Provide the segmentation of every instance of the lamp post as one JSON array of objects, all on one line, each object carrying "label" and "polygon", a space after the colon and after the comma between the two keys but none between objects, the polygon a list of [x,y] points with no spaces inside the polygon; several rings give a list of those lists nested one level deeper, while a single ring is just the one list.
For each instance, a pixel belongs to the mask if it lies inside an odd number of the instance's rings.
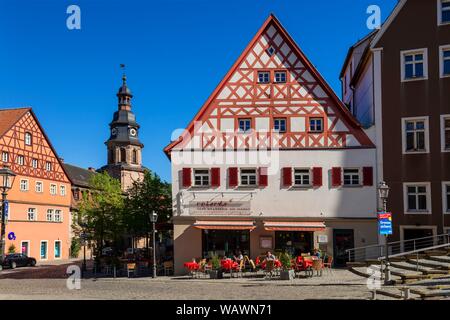
[{"label": "lamp post", "polygon": [[0,186],[2,197],[1,227],[0,238],[0,270],[1,270],[5,254],[6,242],[5,238],[6,230],[6,225],[5,227],[6,219],[6,203],[7,195],[8,191],[12,188],[16,175],[13,171],[10,170],[8,166],[5,165],[3,168],[0,168]]},{"label": "lamp post", "polygon": [[156,243],[155,238],[156,234],[155,223],[157,222],[158,216],[156,212],[154,210],[151,215],[150,219],[152,223],[152,236],[153,246],[152,250],[153,254],[153,267],[152,265],[153,271],[153,278],[156,278]]},{"label": "lamp post", "polygon": [[[389,195],[390,187],[383,181],[382,180],[379,184],[378,189],[379,197],[382,203],[383,209],[382,207],[383,213],[386,213],[387,209],[387,200]],[[385,255],[386,259],[385,272],[385,277],[384,281],[385,285],[389,285],[391,282],[390,264],[389,260],[388,243],[388,234],[385,234]]]}]

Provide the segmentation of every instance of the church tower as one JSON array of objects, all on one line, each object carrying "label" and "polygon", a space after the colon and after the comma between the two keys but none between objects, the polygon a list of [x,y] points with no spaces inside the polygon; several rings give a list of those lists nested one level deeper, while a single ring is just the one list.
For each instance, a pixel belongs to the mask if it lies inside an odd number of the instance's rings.
[{"label": "church tower", "polygon": [[127,191],[132,185],[134,181],[142,180],[144,175],[144,169],[142,165],[142,151],[143,145],[139,139],[139,125],[134,114],[131,110],[131,100],[133,96],[126,82],[126,75],[124,74],[122,80],[123,82],[117,94],[118,100],[118,110],[114,113],[112,122],[109,124],[110,128],[110,137],[105,143],[107,147],[107,165],[100,169],[100,171],[107,171],[113,177],[119,179],[123,191]]}]

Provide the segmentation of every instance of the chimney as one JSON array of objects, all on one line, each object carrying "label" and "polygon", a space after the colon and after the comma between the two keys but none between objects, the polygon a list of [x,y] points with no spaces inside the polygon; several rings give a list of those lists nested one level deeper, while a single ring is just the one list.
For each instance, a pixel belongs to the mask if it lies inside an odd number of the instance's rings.
[{"label": "chimney", "polygon": [[60,157],[59,160],[61,163],[64,163],[64,159]]},{"label": "chimney", "polygon": [[96,172],[95,168],[91,167],[88,167],[88,170],[92,172]]}]

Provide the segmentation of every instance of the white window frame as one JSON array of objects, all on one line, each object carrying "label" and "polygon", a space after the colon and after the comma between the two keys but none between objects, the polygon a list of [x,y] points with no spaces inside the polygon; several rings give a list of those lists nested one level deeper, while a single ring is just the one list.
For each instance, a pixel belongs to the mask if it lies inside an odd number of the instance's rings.
[{"label": "white window frame", "polygon": [[[57,185],[55,184],[50,184],[50,195],[57,195],[58,190],[57,189]],[[54,192],[52,192],[52,187],[54,187]]]},{"label": "white window frame", "polygon": [[[62,241],[60,240],[54,240],[54,258],[55,260],[59,260],[62,259]],[[59,242],[60,244],[60,256],[58,257],[56,257],[56,243]]]},{"label": "white window frame", "polygon": [[30,146],[32,146],[32,134],[29,132],[25,132],[24,139],[24,141],[25,145]]},{"label": "white window frame", "polygon": [[6,163],[9,162],[9,153],[5,151],[2,151],[2,162]]},{"label": "white window frame", "polygon": [[[361,168],[353,167],[344,167],[343,169],[342,167],[341,179],[342,183],[342,187],[349,188],[355,187],[359,187],[363,186],[362,172]],[[345,184],[345,180],[344,178],[345,174],[345,170],[357,170],[358,172],[358,184]]]},{"label": "white window frame", "polygon": [[[252,119],[250,118],[238,118],[238,132],[241,133],[248,133],[252,131]],[[249,121],[250,125],[249,124],[249,129],[247,130],[241,130],[240,122],[242,121]]]},{"label": "white window frame", "polygon": [[[258,169],[256,168],[251,167],[249,168],[240,168],[239,171],[239,186],[242,187],[257,187],[258,185]],[[242,171],[244,170],[254,170],[255,172],[255,184],[243,184],[242,181],[243,174]],[[251,175],[250,173],[246,173],[245,176],[250,177]],[[250,181],[250,178],[248,178],[248,181]]]},{"label": "white window frame", "polygon": [[[287,81],[287,71],[279,70],[280,71],[275,71],[274,74],[274,82],[277,83],[284,84],[282,83],[287,83],[288,79]],[[283,81],[277,81],[277,74],[284,74],[285,80]]]},{"label": "white window frame", "polygon": [[[62,222],[63,220],[63,211],[59,209],[55,209],[57,210],[54,210],[54,220],[52,221],[57,222]],[[58,219],[56,218],[57,216],[57,212],[58,214]]]},{"label": "white window frame", "polygon": [[46,171],[52,171],[52,163],[50,161],[46,161],[45,168]]},{"label": "white window frame", "polygon": [[447,202],[447,194],[446,187],[449,186],[450,186],[450,181],[443,181],[442,184],[442,204],[443,214],[446,214],[450,215],[450,202]]},{"label": "white window frame", "polygon": [[20,243],[20,253],[24,254],[23,253],[22,251],[23,243],[28,243],[28,248],[26,253],[25,253],[29,258],[29,256],[31,249],[31,241],[29,240],[21,240]]},{"label": "white window frame", "polygon": [[33,158],[32,161],[32,167],[36,169],[39,167],[39,160],[35,158]]},{"label": "white window frame", "polygon": [[66,186],[64,185],[60,185],[60,191],[59,189],[60,193],[60,196],[66,196],[67,192],[66,191]]},{"label": "white window frame", "polygon": [[400,232],[401,248],[400,248],[403,253],[404,249],[404,234],[405,229],[428,229],[432,230],[432,235],[435,236],[437,235],[437,227],[436,225],[432,226],[428,225],[421,226],[413,225],[401,225],[399,226]]},{"label": "white window frame", "polygon": [[450,0],[437,0],[437,11],[438,15],[437,19],[438,23],[438,26],[449,25],[450,23],[450,22],[443,22],[442,19],[442,3],[446,2],[450,2]]},{"label": "white window frame", "polygon": [[[48,244],[48,240],[42,240],[40,241],[39,252],[39,256],[41,261],[49,260],[48,259],[48,253],[49,249]],[[42,243],[46,242],[44,243],[46,243],[46,254],[45,258],[42,258],[41,253]]]},{"label": "white window frame", "polygon": [[[323,133],[324,131],[324,124],[325,122],[323,117],[310,117],[308,120],[308,126],[309,132],[314,133]],[[315,126],[317,129],[317,121],[320,120],[321,124],[321,130],[314,129],[313,131],[311,124],[311,120],[312,121],[314,120],[316,121]]]},{"label": "white window frame", "polygon": [[[211,170],[207,168],[195,168],[192,170],[193,174],[192,180],[193,182],[192,186],[194,187],[201,188],[206,188],[211,186]],[[201,184],[196,184],[196,176],[200,176],[201,178]],[[207,175],[208,183],[203,185],[204,179]],[[207,174],[203,173],[199,173],[196,171],[201,171],[199,170],[207,171]]]},{"label": "white window frame", "polygon": [[[400,53],[401,59],[401,82],[408,82],[415,81],[428,80],[428,49],[426,48],[420,48],[422,49],[417,49],[401,51]],[[405,56],[407,55],[411,55],[414,54],[422,54],[423,56],[423,77],[411,78],[405,78]]]},{"label": "white window frame", "polygon": [[[407,117],[401,118],[402,124],[401,122],[402,138],[402,154],[426,154],[430,152],[429,133],[429,118],[428,116],[425,116],[421,117]],[[425,139],[425,150],[423,151],[406,151],[407,140],[406,137],[406,122],[408,122],[409,121],[424,121]]]},{"label": "white window frame", "polygon": [[[257,83],[260,84],[270,84],[271,80],[270,82],[270,71],[257,71]],[[268,81],[266,82],[260,82],[260,74],[268,74]]]},{"label": "white window frame", "polygon": [[[41,181],[36,181],[35,184],[35,192],[38,193],[43,193],[44,191],[44,183]],[[39,192],[38,187],[39,183],[41,187],[40,186],[40,190]]]},{"label": "white window frame", "polygon": [[[440,78],[446,78],[450,77],[450,74],[444,74],[444,51],[450,51],[450,45],[443,45],[439,47],[439,53],[440,71]],[[450,61],[450,58],[446,58],[449,59]]]},{"label": "white window frame", "polygon": [[[20,191],[24,192],[29,191],[29,180],[27,179],[20,179],[19,187]],[[21,187],[23,186],[22,183],[25,182],[25,188]]]},{"label": "white window frame", "polygon": [[[37,221],[37,215],[38,213],[37,208],[28,208],[27,211],[27,221]],[[34,215],[32,220],[31,218],[30,220],[30,214],[31,210],[34,210],[33,214]]]},{"label": "white window frame", "polygon": [[[403,210],[405,214],[414,215],[426,214],[428,215],[432,214],[431,192],[431,186],[430,182],[405,182],[407,183],[403,183],[403,198],[404,210]],[[425,186],[426,188],[426,195],[427,209],[425,210],[408,211],[408,187],[412,187],[413,185],[414,187],[421,186]]]},{"label": "white window frame", "polygon": [[16,163],[19,165],[24,165],[25,161],[25,157],[22,155],[18,155],[17,158]]},{"label": "white window frame", "polygon": [[[46,221],[49,222],[53,222],[54,220],[54,214],[55,210],[53,209],[47,209],[46,216]],[[49,218],[50,216],[50,220]]]},{"label": "white window frame", "polygon": [[441,120],[441,151],[444,152],[450,152],[450,149],[445,149],[445,119],[450,119],[450,114],[445,114],[440,116]]},{"label": "white window frame", "polygon": [[[298,188],[309,188],[313,186],[312,181],[313,177],[312,176],[312,172],[311,168],[299,167],[294,167],[292,171],[292,186]],[[308,171],[309,181],[309,183],[307,184],[296,184],[296,180],[295,178],[296,174],[296,170],[301,170]],[[303,173],[302,173],[301,175],[307,175]],[[301,180],[303,181],[303,177]]]},{"label": "white window frame", "polygon": [[[282,117],[278,117],[273,119],[273,128],[274,132],[284,133],[287,132],[287,119]],[[275,125],[276,121],[284,121],[284,129],[286,130],[282,130],[276,129]]]}]

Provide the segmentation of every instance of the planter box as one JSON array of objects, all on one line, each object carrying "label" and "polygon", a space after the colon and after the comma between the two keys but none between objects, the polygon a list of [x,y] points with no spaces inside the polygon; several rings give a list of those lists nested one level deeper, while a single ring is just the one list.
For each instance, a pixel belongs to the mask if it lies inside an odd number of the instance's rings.
[{"label": "planter box", "polygon": [[295,278],[295,274],[294,270],[290,270],[286,271],[281,271],[280,274],[280,280],[293,280]]},{"label": "planter box", "polygon": [[211,270],[209,271],[210,279],[222,279],[223,277],[223,272],[220,270]]}]

